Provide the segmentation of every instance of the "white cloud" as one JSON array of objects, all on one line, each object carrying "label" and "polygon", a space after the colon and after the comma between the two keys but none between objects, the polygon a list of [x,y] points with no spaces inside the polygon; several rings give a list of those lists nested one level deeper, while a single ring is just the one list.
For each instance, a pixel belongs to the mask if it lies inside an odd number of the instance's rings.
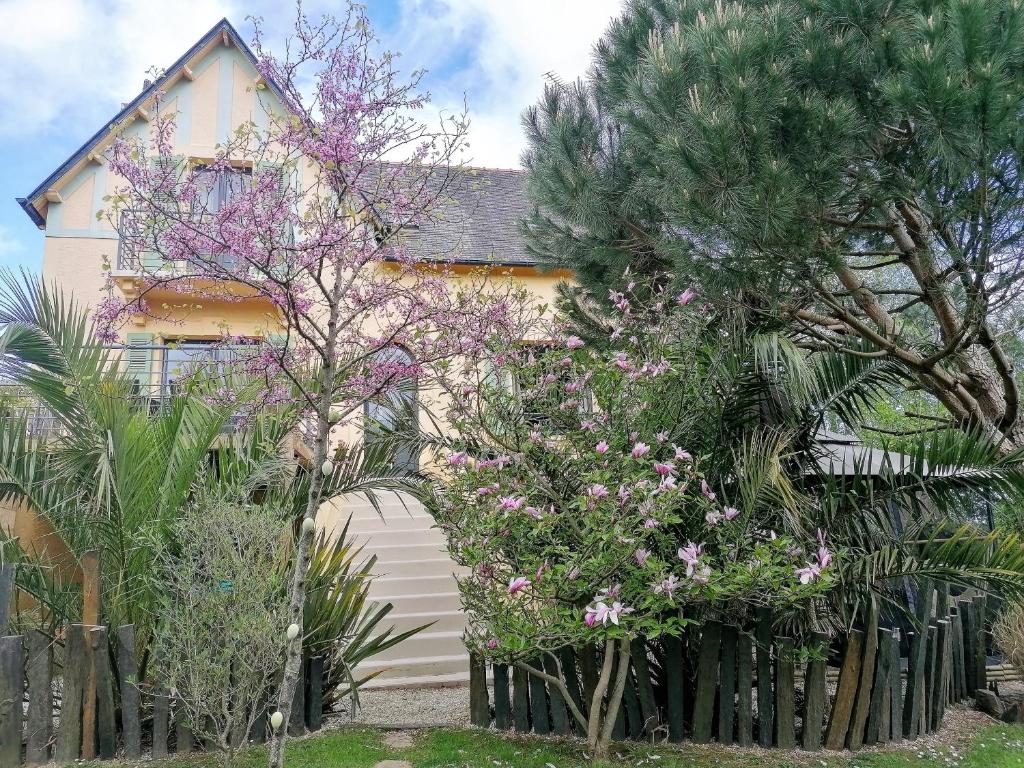
[{"label": "white cloud", "polygon": [[237,0],[179,0],[175,3],[117,0],[41,0],[27,5],[23,0],[0,0],[0,137],[45,133],[59,127],[62,131],[73,130],[84,139],[102,125],[119,103],[133,98],[140,91],[147,69],[153,65],[164,67],[173,62],[220,18],[227,15],[240,23],[244,15]]},{"label": "white cloud", "polygon": [[519,0],[515,3],[492,0],[401,0],[401,26],[385,35],[385,44],[402,52],[401,65],[437,70],[464,59],[465,64],[443,78],[429,77],[434,89],[434,106],[458,110],[466,93],[472,125],[470,154],[474,164],[517,168],[524,143],[520,119],[523,111],[541,96],[545,74],[550,72],[568,82],[585,73],[589,65],[592,48],[614,15],[620,11],[621,0]]}]

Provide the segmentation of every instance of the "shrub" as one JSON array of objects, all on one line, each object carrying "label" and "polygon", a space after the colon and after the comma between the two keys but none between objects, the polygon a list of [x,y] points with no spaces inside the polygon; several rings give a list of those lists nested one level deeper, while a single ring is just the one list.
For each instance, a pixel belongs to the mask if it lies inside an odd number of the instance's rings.
[{"label": "shrub", "polygon": [[1013,665],[1024,676],[1024,601],[1016,600],[1006,604],[994,623],[992,628],[993,640],[1008,662]]},{"label": "shrub", "polygon": [[245,743],[253,728],[266,712],[269,693],[282,668],[288,615],[280,597],[286,590],[281,564],[287,557],[288,528],[284,511],[273,506],[240,504],[217,496],[201,496],[184,510],[174,527],[172,542],[157,553],[167,588],[155,642],[156,662],[161,682],[176,692],[178,704],[194,734],[221,751],[227,764],[233,759],[236,748]]}]

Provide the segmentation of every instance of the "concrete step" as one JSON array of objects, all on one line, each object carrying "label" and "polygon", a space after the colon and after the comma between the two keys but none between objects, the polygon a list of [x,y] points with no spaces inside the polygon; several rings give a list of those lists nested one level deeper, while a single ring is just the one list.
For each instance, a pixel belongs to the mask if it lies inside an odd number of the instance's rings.
[{"label": "concrete step", "polygon": [[350,529],[350,537],[355,543],[374,546],[387,546],[433,544],[438,547],[447,550],[447,542],[445,537],[438,529],[398,529],[361,531]]},{"label": "concrete step", "polygon": [[464,652],[431,657],[424,656],[400,657],[390,660],[382,660],[378,657],[364,661],[356,669],[357,674],[364,674],[381,671],[377,679],[398,679],[410,677],[418,678],[462,674],[468,675],[469,656]]},{"label": "concrete step", "polygon": [[440,593],[450,592],[457,589],[455,581],[449,573],[424,576],[382,576],[373,579],[370,583],[368,593],[371,599],[380,599],[385,596],[402,596],[435,592]]},{"label": "concrete step", "polygon": [[[421,578],[443,576],[449,576],[454,573],[465,573],[468,569],[455,565],[447,556],[438,556],[400,562],[378,562],[373,569],[374,575],[382,577],[414,577]],[[363,552],[369,554],[370,549]]]},{"label": "concrete step", "polygon": [[382,666],[392,666],[397,664],[397,660],[447,656],[464,653],[465,649],[462,641],[463,631],[435,631],[428,629],[397,645],[383,651],[366,662],[369,663],[374,661]]},{"label": "concrete step", "polygon": [[393,544],[389,542],[388,544],[376,543],[372,546],[366,546],[364,551],[371,552],[377,556],[379,566],[388,566],[413,561],[426,561],[442,558],[455,567],[448,556],[444,546],[435,542],[423,542],[411,544]]},{"label": "concrete step", "polygon": [[[434,531],[443,538],[443,533],[438,529],[433,528],[434,522],[432,518],[400,516],[384,518],[377,517],[357,519],[353,518],[349,526],[350,532],[362,535],[370,535],[384,532],[393,534],[406,531],[417,532]],[[344,525],[345,518],[340,518],[340,525]]]},{"label": "concrete step", "polygon": [[393,615],[422,612],[425,605],[436,611],[461,611],[461,602],[459,593],[454,590],[454,581],[451,585],[453,591],[445,592],[391,595],[379,595],[372,598],[377,603],[391,603],[393,607]]},{"label": "concrete step", "polygon": [[[468,683],[470,676],[468,669],[462,671],[440,674],[430,674],[415,676],[402,675],[391,677],[383,673],[366,684],[361,689],[430,688],[463,686]],[[465,663],[468,667],[468,658]]]},{"label": "concrete step", "polygon": [[[383,623],[394,626],[396,632],[404,632],[420,626],[431,624],[424,632],[462,632],[466,624],[465,615],[460,611],[423,610],[416,612],[404,613],[390,612]],[[411,646],[415,645],[418,635],[415,635],[406,641]]]}]

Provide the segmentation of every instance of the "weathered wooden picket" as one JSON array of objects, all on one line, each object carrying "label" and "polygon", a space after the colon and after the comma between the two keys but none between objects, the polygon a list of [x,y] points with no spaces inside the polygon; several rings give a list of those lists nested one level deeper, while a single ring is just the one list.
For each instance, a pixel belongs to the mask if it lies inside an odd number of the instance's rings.
[{"label": "weathered wooden picket", "polygon": [[[6,768],[50,762],[70,763],[78,759],[108,759],[120,755],[130,759],[141,757],[145,743],[154,757],[203,749],[181,718],[174,697],[157,683],[138,681],[135,629],[130,624],[109,632],[107,627],[79,624],[65,626],[61,643],[41,631],[31,630],[22,635],[7,635],[14,574],[12,566],[1,566],[0,571],[0,767]],[[306,661],[305,684],[298,687],[289,732],[294,735],[319,729],[322,723],[324,659],[315,657]],[[249,742],[262,743],[268,737],[269,717],[265,715],[248,736]],[[236,745],[246,740],[246,734],[234,735]],[[84,615],[91,615],[87,599]]]},{"label": "weathered wooden picket", "polygon": [[[685,740],[793,748],[838,750],[915,739],[941,727],[946,705],[973,697],[977,689],[986,687],[985,598],[949,598],[948,589],[920,589],[916,624],[922,631],[904,633],[881,625],[878,608],[870,607],[863,625],[830,648],[826,636],[817,634],[808,648],[796,648],[791,639],[772,636],[771,616],[763,610],[751,627],[730,627],[711,620],[690,628],[680,637],[665,637],[656,642],[634,641],[629,676],[614,738]],[[566,735],[579,732],[557,689],[518,667],[492,666],[493,702],[489,698],[486,664],[476,656],[471,665],[470,700],[472,721],[477,726]],[[597,678],[599,651],[592,646],[558,652],[569,693],[581,711],[586,712]],[[553,656],[544,661],[549,674],[556,669]],[[830,656],[839,662],[838,669],[828,664]]]}]

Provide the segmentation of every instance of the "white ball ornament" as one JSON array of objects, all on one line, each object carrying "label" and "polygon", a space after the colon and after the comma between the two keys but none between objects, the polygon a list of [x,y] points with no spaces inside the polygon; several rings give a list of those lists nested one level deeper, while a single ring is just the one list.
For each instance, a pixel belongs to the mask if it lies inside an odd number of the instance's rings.
[{"label": "white ball ornament", "polygon": [[303,521],[301,528],[302,528],[302,533],[305,535],[312,533],[315,527],[315,521],[311,518],[305,518]]},{"label": "white ball ornament", "polygon": [[293,623],[288,626],[286,633],[288,641],[294,640],[298,636],[300,629],[298,624]]},{"label": "white ball ornament", "polygon": [[321,471],[324,476],[330,476],[333,472],[333,463],[329,460],[325,460],[321,466]]},{"label": "white ball ornament", "polygon": [[280,728],[283,723],[283,714],[279,711],[275,711],[270,718],[270,723],[274,731],[276,731]]}]

